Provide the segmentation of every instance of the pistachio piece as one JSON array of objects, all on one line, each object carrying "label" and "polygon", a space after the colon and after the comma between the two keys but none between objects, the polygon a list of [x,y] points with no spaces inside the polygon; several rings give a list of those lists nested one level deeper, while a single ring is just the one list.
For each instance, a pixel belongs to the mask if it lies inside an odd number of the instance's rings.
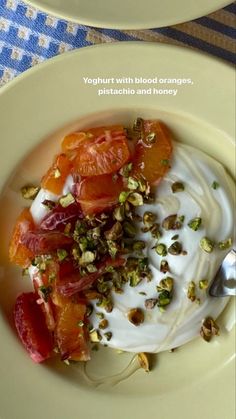
[{"label": "pistachio piece", "polygon": [[68,255],[68,252],[64,249],[58,249],[57,251],[57,255],[58,259],[60,262],[64,260]]},{"label": "pistachio piece", "polygon": [[174,182],[171,186],[172,192],[175,193],[184,191],[185,188],[183,183],[178,181],[176,182]]},{"label": "pistachio piece", "polygon": [[171,245],[168,249],[168,253],[170,253],[172,255],[177,255],[181,254],[182,250],[182,244],[180,242],[176,241],[175,242],[171,244]]},{"label": "pistachio piece", "polygon": [[118,221],[120,222],[124,220],[125,216],[125,213],[124,206],[119,206],[115,208],[113,212],[113,218]]},{"label": "pistachio piece", "polygon": [[118,246],[116,242],[111,240],[108,240],[107,242],[109,254],[112,256],[110,257],[115,257],[117,253],[119,250]]},{"label": "pistachio piece", "polygon": [[138,354],[138,360],[141,368],[145,370],[145,372],[149,372],[150,370],[148,355],[145,353],[143,352]]},{"label": "pistachio piece", "polygon": [[136,326],[138,326],[144,322],[144,315],[143,311],[139,308],[134,308],[130,310],[129,309],[128,316],[128,320],[133,324]]},{"label": "pistachio piece", "polygon": [[106,332],[105,334],[104,332],[104,336],[108,342],[109,341],[110,341],[112,337],[112,332]]},{"label": "pistachio piece", "polygon": [[194,282],[195,281],[191,281],[188,286],[187,294],[187,298],[191,300],[193,303],[196,299],[196,286]]},{"label": "pistachio piece", "polygon": [[127,221],[126,220],[123,224],[123,229],[125,234],[130,238],[134,238],[136,234],[136,230],[135,226],[131,223]]},{"label": "pistachio piece", "polygon": [[161,260],[160,265],[160,271],[163,273],[169,272],[170,271],[168,262],[165,260]]},{"label": "pistachio piece", "polygon": [[146,136],[146,141],[151,144],[155,143],[157,139],[156,133],[152,132],[150,133]]},{"label": "pistachio piece", "polygon": [[158,240],[161,238],[161,234],[160,229],[159,231],[160,225],[158,223],[154,223],[151,227],[149,231],[150,231],[152,237]]},{"label": "pistachio piece", "polygon": [[202,290],[206,290],[208,286],[208,281],[207,279],[203,279],[199,281],[199,288]]},{"label": "pistachio piece", "polygon": [[88,272],[91,273],[97,272],[97,269],[95,265],[91,263],[92,264],[88,264],[87,267],[86,266]]},{"label": "pistachio piece", "polygon": [[107,240],[111,240],[115,241],[121,238],[123,234],[122,226],[120,222],[118,220],[111,228],[111,229],[104,232],[105,237]]},{"label": "pistachio piece", "polygon": [[153,213],[149,211],[145,211],[147,212],[144,212],[143,217],[143,222],[145,226],[146,227],[151,228],[155,221],[157,217],[156,214]]},{"label": "pistachio piece", "polygon": [[84,251],[79,259],[79,264],[83,266],[84,265],[90,264],[90,263],[94,262],[95,258],[96,258],[96,254],[94,252],[90,251],[85,251],[85,253]]},{"label": "pistachio piece", "polygon": [[138,253],[142,253],[142,251],[146,246],[145,242],[140,240],[138,240],[134,242],[133,245],[133,251]]},{"label": "pistachio piece", "polygon": [[145,308],[149,310],[154,308],[156,305],[158,300],[155,298],[148,298],[150,299],[146,299],[144,303],[145,304]]},{"label": "pistachio piece", "polygon": [[130,272],[128,272],[127,277],[129,281],[129,285],[132,287],[135,287],[141,282],[142,278],[139,271],[138,270],[134,270]]},{"label": "pistachio piece", "polygon": [[161,243],[160,243],[156,245],[155,250],[158,255],[162,256],[162,257],[167,255],[167,248],[165,244]]},{"label": "pistachio piece", "polygon": [[104,320],[104,314],[101,312],[97,312],[95,313],[98,318],[102,320],[103,318]]},{"label": "pistachio piece", "polygon": [[125,165],[120,169],[119,174],[124,177],[127,178],[128,178],[133,166],[132,163],[129,163]]},{"label": "pistachio piece", "polygon": [[162,279],[157,287],[157,291],[159,292],[163,292],[161,291],[165,290],[169,292],[171,292],[173,289],[174,282],[173,278],[169,277],[167,277]]},{"label": "pistachio piece", "polygon": [[21,193],[23,198],[26,199],[34,200],[38,193],[40,189],[39,187],[36,187],[32,185],[26,185],[21,188]]},{"label": "pistachio piece", "polygon": [[69,206],[70,205],[75,202],[75,200],[74,196],[70,193],[69,193],[66,195],[61,197],[59,200],[60,205],[65,208]]},{"label": "pistachio piece", "polygon": [[208,253],[211,253],[213,251],[214,247],[214,242],[207,237],[203,237],[200,241],[200,245],[201,249]]},{"label": "pistachio piece", "polygon": [[94,330],[94,329],[90,332],[89,336],[90,334],[90,341],[94,343],[99,343],[97,342],[101,341],[102,338],[99,331],[98,330]]},{"label": "pistachio piece", "polygon": [[135,179],[132,177],[128,177],[128,181],[127,186],[129,190],[137,190],[139,187],[139,182]]},{"label": "pistachio piece", "polygon": [[113,303],[110,298],[111,297],[105,298],[105,297],[101,299],[100,298],[96,305],[99,307],[104,308],[107,313],[108,313],[112,312],[113,308]]},{"label": "pistachio piece", "polygon": [[231,247],[232,245],[232,238],[229,238],[225,240],[218,243],[218,246],[220,250],[225,250]]},{"label": "pistachio piece", "polygon": [[220,185],[217,181],[213,181],[212,185],[211,186],[214,190],[218,189],[220,186]]},{"label": "pistachio piece", "polygon": [[168,216],[162,221],[162,227],[166,230],[173,230],[180,229],[182,225],[178,218],[177,219],[177,214],[173,214]]},{"label": "pistachio piece", "polygon": [[99,329],[106,329],[108,326],[108,320],[106,319],[102,319],[99,323]]},{"label": "pistachio piece", "polygon": [[131,193],[128,197],[127,200],[127,201],[132,204],[132,205],[136,207],[137,206],[142,206],[143,204],[143,198],[141,194],[136,192]]},{"label": "pistachio piece", "polygon": [[203,322],[200,330],[200,334],[203,339],[207,342],[208,342],[213,338],[211,337],[215,336],[219,335],[219,327],[216,323],[211,317],[207,317]]},{"label": "pistachio piece", "polygon": [[164,291],[161,292],[158,297],[158,301],[157,303],[158,307],[163,308],[168,305],[170,304],[171,300],[171,296],[169,291],[164,290]]},{"label": "pistachio piece", "polygon": [[188,225],[192,230],[196,231],[200,228],[202,221],[203,220],[199,217],[195,217],[195,218],[189,221]]},{"label": "pistachio piece", "polygon": [[121,204],[125,203],[130,193],[131,192],[126,191],[122,191],[119,196],[119,201]]}]

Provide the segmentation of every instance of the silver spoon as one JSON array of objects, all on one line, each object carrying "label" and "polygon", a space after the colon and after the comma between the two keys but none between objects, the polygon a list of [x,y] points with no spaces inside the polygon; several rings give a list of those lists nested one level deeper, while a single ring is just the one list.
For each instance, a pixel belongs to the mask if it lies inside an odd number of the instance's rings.
[{"label": "silver spoon", "polygon": [[220,268],[217,273],[211,285],[209,290],[209,294],[214,297],[235,296],[236,294],[236,252],[233,248],[226,256],[222,263]]}]

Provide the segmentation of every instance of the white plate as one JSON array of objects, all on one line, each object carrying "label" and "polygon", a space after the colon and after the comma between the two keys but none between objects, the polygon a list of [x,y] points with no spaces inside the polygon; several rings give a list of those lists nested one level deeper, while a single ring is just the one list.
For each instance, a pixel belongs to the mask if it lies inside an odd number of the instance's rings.
[{"label": "white plate", "polygon": [[[27,281],[22,280],[19,270],[9,265],[7,258],[8,239],[15,217],[24,203],[19,199],[19,187],[27,180],[34,181],[44,173],[62,135],[75,128],[102,123],[119,122],[127,123],[138,115],[151,118],[158,117],[166,122],[179,140],[197,146],[222,162],[233,176],[235,168],[234,117],[234,72],[230,67],[203,55],[184,49],[168,46],[133,42],[91,47],[65,54],[36,67],[23,74],[0,90],[0,129],[1,135],[0,194],[0,234],[1,238],[0,263],[0,419],[7,419],[78,419],[140,419],[146,417],[193,419],[234,419],[234,364],[235,336],[233,331],[227,333],[224,328],[229,323],[234,301],[221,318],[222,334],[209,345],[199,338],[172,354],[167,352],[159,355],[151,373],[137,372],[115,387],[107,385],[96,388],[86,383],[75,366],[68,367],[63,364],[49,361],[44,365],[34,365],[22,347],[12,327],[12,305],[18,292],[27,288]],[[85,85],[82,77],[98,77],[191,78],[194,84],[181,86],[176,96],[160,95],[97,95],[98,86]],[[94,354],[89,369],[91,376],[100,376],[119,372],[127,362],[127,355],[118,355],[107,349]],[[146,85],[129,84],[121,87],[133,89],[148,87]],[[118,87],[113,84],[105,88]]]},{"label": "white plate", "polygon": [[98,27],[118,29],[146,29],[150,28],[168,26],[198,18],[199,17],[213,12],[231,3],[229,0],[177,0],[144,0],[146,1],[138,0],[74,0],[25,0],[30,4],[43,10],[47,13],[55,14],[67,20],[71,20],[86,25]]}]

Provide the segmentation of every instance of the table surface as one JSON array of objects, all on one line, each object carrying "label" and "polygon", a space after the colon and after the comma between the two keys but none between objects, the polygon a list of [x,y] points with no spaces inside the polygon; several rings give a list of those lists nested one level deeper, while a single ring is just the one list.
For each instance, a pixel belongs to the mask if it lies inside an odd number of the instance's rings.
[{"label": "table surface", "polygon": [[130,30],[123,31],[93,28],[66,21],[44,13],[28,5],[20,0],[0,0],[0,87],[22,72],[46,59],[73,49],[100,43],[139,40],[172,44],[198,50],[221,59],[231,64],[236,64],[236,45],[235,41],[236,27],[236,4],[232,3],[228,6],[211,14],[192,21],[164,28],[148,30]]}]

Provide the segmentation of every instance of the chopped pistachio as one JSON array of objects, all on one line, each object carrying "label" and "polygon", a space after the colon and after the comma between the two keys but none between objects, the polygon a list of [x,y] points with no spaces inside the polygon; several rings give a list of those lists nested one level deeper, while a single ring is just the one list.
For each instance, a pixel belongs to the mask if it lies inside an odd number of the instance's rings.
[{"label": "chopped pistachio", "polygon": [[158,300],[157,305],[162,308],[170,304],[171,300],[171,295],[169,291],[163,290],[165,291],[160,292],[159,297],[158,295]]},{"label": "chopped pistachio", "polygon": [[160,265],[160,271],[163,273],[169,272],[170,271],[168,262],[165,260],[161,260]]},{"label": "chopped pistachio", "polygon": [[109,292],[110,286],[108,281],[103,282],[102,280],[102,282],[98,282],[97,285],[97,289],[99,292],[99,293],[103,294],[107,292],[108,290]]},{"label": "chopped pistachio", "polygon": [[208,281],[207,279],[203,279],[199,281],[199,288],[203,290],[206,290],[208,286]]},{"label": "chopped pistachio", "polygon": [[149,211],[146,211],[143,215],[143,222],[146,227],[151,228],[155,221],[157,217],[156,214],[153,213]]},{"label": "chopped pistachio", "polygon": [[79,261],[80,265],[84,265],[91,264],[93,261],[94,263],[95,257],[96,259],[96,254],[94,252],[90,251],[84,251],[79,259]]},{"label": "chopped pistachio", "polygon": [[193,303],[196,299],[196,286],[194,282],[195,281],[191,281],[188,286],[187,295],[188,299],[190,299]]},{"label": "chopped pistachio", "polygon": [[118,220],[110,229],[104,232],[104,234],[107,240],[111,240],[115,241],[121,238],[123,234],[123,231],[121,223]]},{"label": "chopped pistachio", "polygon": [[126,220],[123,224],[124,233],[130,238],[134,238],[136,234],[136,229],[134,225],[127,221]]},{"label": "chopped pistachio", "polygon": [[61,197],[59,200],[60,205],[65,208],[66,207],[67,207],[73,203],[75,202],[75,200],[74,196],[70,193],[69,193],[66,195]]},{"label": "chopped pistachio", "polygon": [[134,309],[130,309],[127,315],[130,322],[136,326],[138,326],[144,322],[144,315],[143,311],[139,308],[132,308]]},{"label": "chopped pistachio", "polygon": [[134,206],[136,207],[137,206],[142,206],[143,204],[143,198],[141,194],[136,192],[134,192],[130,194],[127,199],[129,203],[130,203]]},{"label": "chopped pistachio", "polygon": [[139,294],[145,296],[147,295],[146,292],[140,291]]},{"label": "chopped pistachio", "polygon": [[121,204],[125,203],[130,193],[131,192],[126,191],[122,191],[119,196],[119,201]]},{"label": "chopped pistachio", "polygon": [[74,244],[76,245],[73,245],[72,250],[72,255],[75,260],[78,261],[81,255],[80,249],[78,245]]},{"label": "chopped pistachio", "polygon": [[108,326],[108,320],[107,319],[103,319],[99,322],[99,326],[97,326],[101,329],[106,329]]},{"label": "chopped pistachio", "polygon": [[98,330],[92,330],[90,333],[90,341],[94,343],[98,343],[101,339],[101,336]]},{"label": "chopped pistachio", "polygon": [[121,176],[122,176],[126,178],[128,178],[130,173],[132,169],[132,163],[127,163],[129,164],[124,165],[120,170],[119,172]]},{"label": "chopped pistachio", "polygon": [[160,225],[158,223],[154,223],[151,227],[149,231],[150,231],[152,237],[158,240],[161,238]]},{"label": "chopped pistachio", "polygon": [[148,355],[145,353],[143,352],[138,354],[138,360],[141,368],[145,370],[145,372],[149,372],[150,370]]},{"label": "chopped pistachio", "polygon": [[91,273],[97,272],[97,269],[95,265],[91,263],[92,264],[88,264],[87,267],[86,266],[88,272]]},{"label": "chopped pistachio", "polygon": [[89,317],[93,312],[93,307],[90,303],[88,306],[87,304],[86,311],[86,316]]},{"label": "chopped pistachio", "polygon": [[138,240],[134,242],[133,245],[133,251],[138,252],[142,252],[142,251],[146,246],[145,242],[140,240]]},{"label": "chopped pistachio", "polygon": [[212,185],[211,186],[214,190],[218,189],[220,186],[220,185],[217,181],[213,181]]},{"label": "chopped pistachio", "polygon": [[167,255],[167,248],[165,244],[161,243],[159,243],[155,248],[156,253],[161,256],[162,256],[162,257]]},{"label": "chopped pistachio", "polygon": [[232,245],[232,238],[229,238],[225,240],[218,243],[218,246],[220,250],[225,250],[231,247]]},{"label": "chopped pistachio", "polygon": [[159,292],[163,292],[161,291],[165,290],[169,292],[171,292],[173,289],[174,282],[173,278],[169,277],[167,277],[162,279],[157,287],[157,291]]},{"label": "chopped pistachio", "polygon": [[105,334],[104,332],[104,336],[108,342],[109,341],[110,341],[112,337],[112,332],[106,332]]},{"label": "chopped pistachio", "polygon": [[177,233],[176,236],[175,234],[172,238],[171,236],[171,240],[178,240],[179,236]]},{"label": "chopped pistachio", "polygon": [[98,318],[102,320],[103,318],[104,320],[104,314],[101,312],[97,312],[95,313]]},{"label": "chopped pistachio", "polygon": [[39,287],[39,290],[41,294],[44,301],[47,302],[50,295],[52,291],[52,287],[51,286],[47,286],[43,285]]},{"label": "chopped pistachio", "polygon": [[173,214],[171,215],[166,217],[162,222],[162,227],[166,230],[171,230],[180,229],[182,225],[179,219],[177,219],[177,214]]},{"label": "chopped pistachio", "polygon": [[109,297],[107,298],[103,297],[105,298],[100,299],[97,303],[96,305],[99,307],[104,308],[107,313],[108,313],[112,312],[113,308],[113,303]]},{"label": "chopped pistachio", "polygon": [[171,245],[168,249],[168,253],[170,253],[172,255],[177,255],[181,254],[182,250],[182,244],[180,242],[176,241],[175,242],[171,244]]},{"label": "chopped pistachio", "polygon": [[56,179],[60,177],[61,177],[61,173],[59,169],[60,168],[56,168],[54,171],[54,178],[56,178]]},{"label": "chopped pistachio", "polygon": [[84,325],[84,324],[83,320],[81,320],[77,322],[77,326],[79,327],[83,327]]},{"label": "chopped pistachio", "polygon": [[200,334],[203,339],[207,342],[208,342],[213,338],[211,337],[215,336],[219,335],[219,327],[216,323],[211,317],[206,317],[208,318],[204,319],[202,326],[200,330]]},{"label": "chopped pistachio", "polygon": [[139,271],[138,270],[134,270],[129,272],[128,272],[127,276],[130,282],[129,283],[131,287],[135,287],[141,282],[142,278]]},{"label": "chopped pistachio", "polygon": [[146,136],[146,141],[151,144],[155,143],[157,139],[156,133],[152,132],[150,133]]},{"label": "chopped pistachio", "polygon": [[120,222],[124,220],[125,216],[124,206],[119,206],[114,209],[113,214],[114,219]]},{"label": "chopped pistachio", "polygon": [[138,189],[139,185],[139,182],[135,179],[133,177],[129,177],[128,179],[128,183],[127,185],[128,189],[133,190],[134,190]]},{"label": "chopped pistachio", "polygon": [[192,230],[196,231],[200,228],[202,221],[203,220],[199,217],[195,217],[195,218],[189,221],[188,225]]},{"label": "chopped pistachio", "polygon": [[154,308],[156,305],[158,300],[155,298],[148,298],[150,299],[146,299],[144,303],[145,304],[145,308],[149,310]]},{"label": "chopped pistachio", "polygon": [[116,242],[111,240],[107,240],[108,249],[109,253],[112,256],[110,257],[115,257],[119,249],[118,246]]},{"label": "chopped pistachio", "polygon": [[184,222],[185,218],[185,216],[183,215],[181,216],[179,216],[177,220],[178,221],[182,223]]},{"label": "chopped pistachio", "polygon": [[172,192],[175,193],[184,191],[185,188],[183,183],[181,182],[174,182],[171,186]]},{"label": "chopped pistachio", "polygon": [[203,237],[200,241],[200,245],[201,249],[208,253],[211,253],[213,251],[214,247],[214,242],[207,237]]},{"label": "chopped pistachio", "polygon": [[38,193],[40,189],[39,187],[36,187],[32,185],[26,185],[21,188],[21,193],[23,198],[26,199],[34,200]]},{"label": "chopped pistachio", "polygon": [[64,249],[57,249],[57,255],[58,259],[60,262],[64,260],[68,255],[68,252]]},{"label": "chopped pistachio", "polygon": [[161,165],[166,166],[170,165],[169,164],[169,160],[167,159],[162,159],[161,161]]}]

